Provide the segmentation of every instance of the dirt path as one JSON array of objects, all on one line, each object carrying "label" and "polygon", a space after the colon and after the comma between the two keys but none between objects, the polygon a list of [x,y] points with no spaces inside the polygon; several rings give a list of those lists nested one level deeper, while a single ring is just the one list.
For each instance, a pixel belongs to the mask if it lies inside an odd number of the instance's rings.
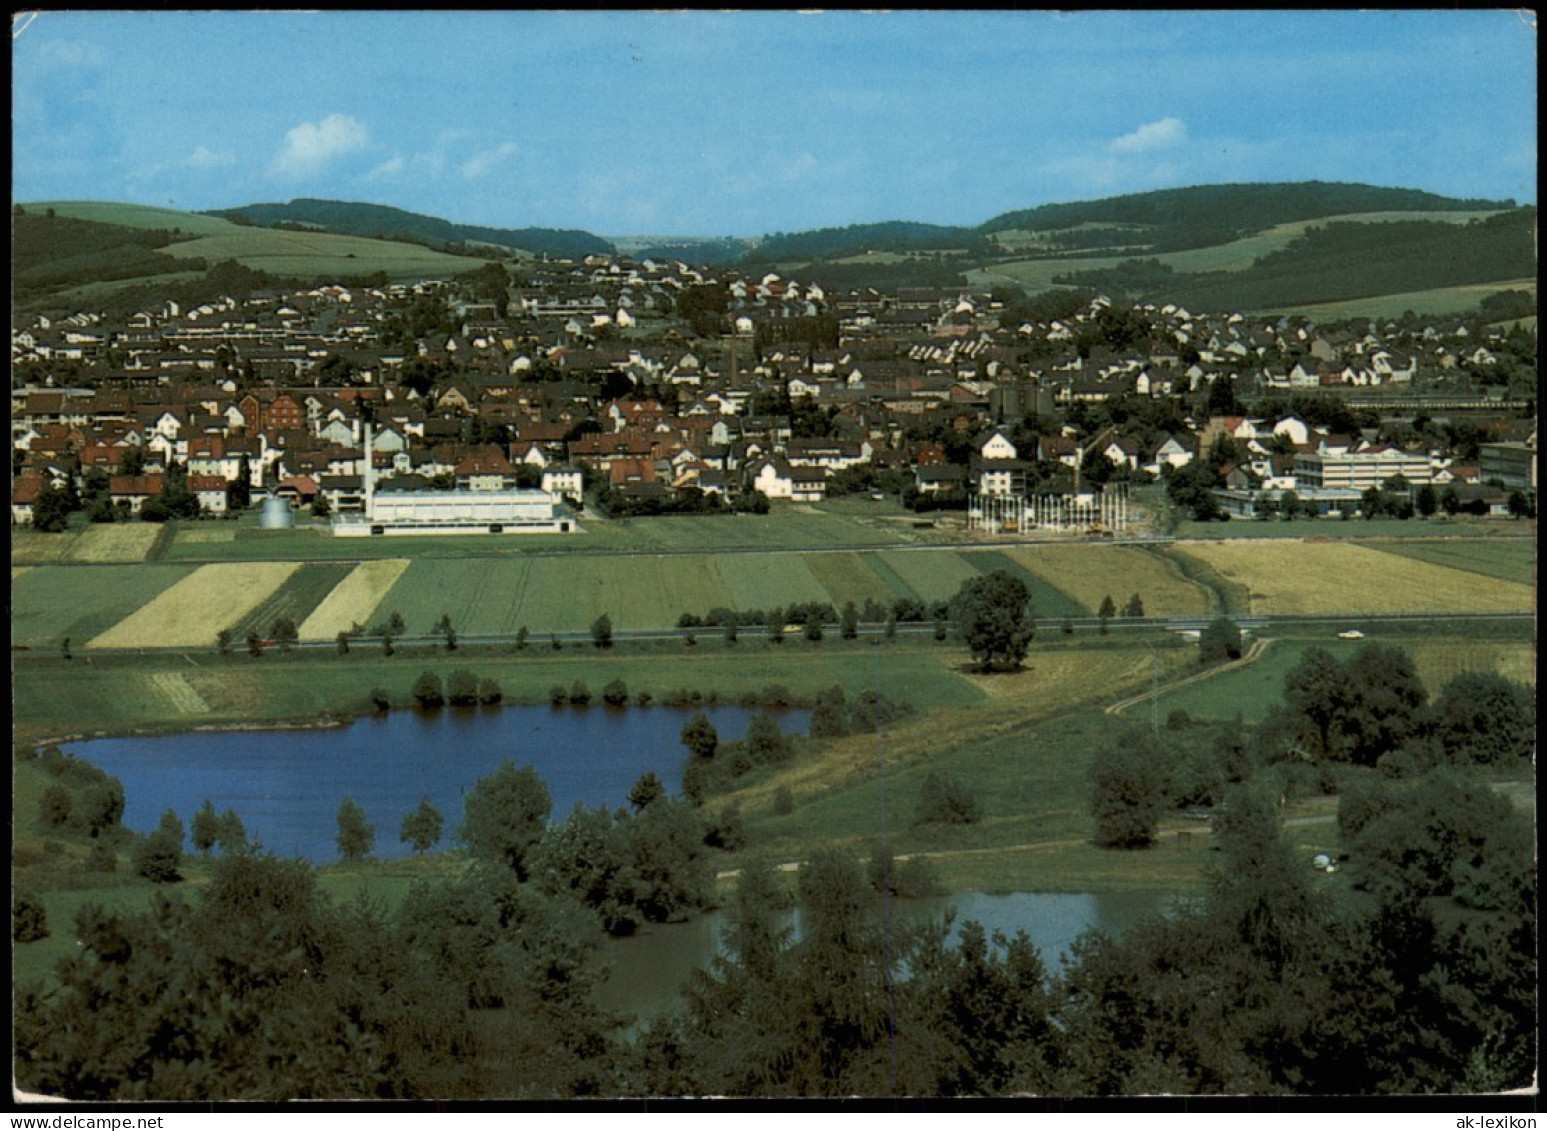
[{"label": "dirt path", "polygon": [[1104,708],[1105,713],[1114,716],[1119,716],[1132,707],[1174,690],[1245,666],[1259,659],[1272,641],[1268,638],[1259,637],[1255,639],[1245,654],[1239,659],[1200,671],[1163,685],[1156,689],[1117,701]]}]

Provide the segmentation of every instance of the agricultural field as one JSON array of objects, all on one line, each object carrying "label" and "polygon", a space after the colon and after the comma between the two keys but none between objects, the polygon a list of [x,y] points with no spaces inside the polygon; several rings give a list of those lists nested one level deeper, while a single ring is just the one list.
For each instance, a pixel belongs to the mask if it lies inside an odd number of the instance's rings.
[{"label": "agricultural field", "polygon": [[[1248,270],[1257,259],[1285,248],[1310,228],[1341,222],[1377,223],[1391,221],[1430,221],[1459,224],[1497,214],[1490,211],[1469,212],[1418,211],[1351,214],[1285,223],[1229,243],[1182,251],[1155,253],[1132,251],[1116,255],[1094,255],[1076,258],[1013,260],[966,273],[970,283],[991,285],[1010,279],[1030,292],[1054,288],[1054,278],[1079,272],[1111,269],[1130,259],[1156,259],[1179,273]],[[1300,308],[1301,312],[1326,318],[1377,315],[1373,303],[1388,303],[1398,297],[1421,301],[1423,295],[1440,292],[1421,292],[1406,296],[1389,296]],[[1428,308],[1437,313],[1473,308],[1481,297],[1517,284],[1502,283],[1473,288],[1448,288],[1457,291],[1479,291],[1466,305]],[[997,237],[1007,245],[1033,238],[1030,232],[1003,232]],[[1429,311],[1410,304],[1396,306],[1390,313],[1398,315],[1407,309]],[[1143,228],[1135,226],[1133,244],[1144,243]],[[1335,312],[1346,306],[1347,312]]]},{"label": "agricultural field", "polygon": [[1521,584],[1534,585],[1536,580],[1536,547],[1533,539],[1487,540],[1454,540],[1379,542],[1368,543],[1369,548],[1415,560],[1466,571]]},{"label": "agricultural field", "polygon": [[1097,613],[1104,598],[1110,596],[1120,611],[1130,596],[1138,593],[1149,616],[1198,616],[1210,612],[1212,596],[1204,586],[1183,576],[1174,562],[1154,552],[1127,546],[1090,546],[1048,545],[1007,550],[1007,556],[1063,593],[1090,615]]},{"label": "agricultural field", "polygon": [[13,564],[42,564],[70,560],[70,554],[78,535],[72,532],[54,533],[43,533],[30,530],[13,529],[11,533],[11,556]]},{"label": "agricultural field", "polygon": [[410,564],[407,559],[387,559],[361,563],[353,568],[316,606],[298,626],[301,641],[330,640],[342,631],[351,631],[356,624],[369,627],[374,610]]},{"label": "agricultural field", "polygon": [[228,628],[237,642],[243,640],[251,633],[263,637],[272,635],[272,628],[280,618],[287,618],[298,627],[305,622],[326,597],[350,574],[354,567],[345,563],[310,563],[300,565],[278,588]]},{"label": "agricultural field", "polygon": [[139,523],[114,523],[110,524],[93,524],[85,529],[77,536],[69,554],[71,560],[83,562],[135,562],[147,560],[165,530],[159,524]]},{"label": "agricultural field", "polygon": [[948,599],[958,591],[962,583],[980,574],[962,554],[945,552],[901,551],[884,551],[876,554],[881,566],[892,574],[921,600],[931,601]]},{"label": "agricultural field", "polygon": [[186,578],[195,567],[157,564],[105,564],[101,565],[37,566],[12,577],[11,604],[11,634],[13,644],[32,648],[56,648],[66,636],[79,648]]},{"label": "agricultural field", "polygon": [[300,567],[295,563],[225,563],[200,567],[91,640],[88,648],[131,648],[170,646],[209,647],[220,629],[230,629],[271,596]]},{"label": "agricultural field", "polygon": [[977,571],[983,574],[1001,571],[1022,581],[1027,587],[1035,615],[1041,618],[1072,616],[1081,616],[1093,611],[1086,609],[1040,575],[1026,568],[1009,552],[991,550],[971,553],[967,559]]},{"label": "agricultural field", "polygon": [[868,599],[888,608],[898,596],[913,596],[908,592],[901,592],[891,579],[874,569],[877,554],[843,551],[807,554],[806,564],[817,581],[827,592],[835,608],[840,611],[848,601],[861,609]]},{"label": "agricultural field", "polygon": [[1179,544],[1175,552],[1202,560],[1231,582],[1249,589],[1252,614],[1358,614],[1444,612],[1528,612],[1535,606],[1533,586],[1416,560],[1345,542],[1256,542],[1220,541]]},{"label": "agricultural field", "polygon": [[1536,296],[1536,279],[1516,279],[1481,284],[1465,285],[1284,308],[1283,314],[1297,314],[1321,321],[1335,321],[1353,317],[1398,318],[1408,311],[1421,315],[1440,315],[1478,309],[1482,299],[1502,290],[1524,290]]}]

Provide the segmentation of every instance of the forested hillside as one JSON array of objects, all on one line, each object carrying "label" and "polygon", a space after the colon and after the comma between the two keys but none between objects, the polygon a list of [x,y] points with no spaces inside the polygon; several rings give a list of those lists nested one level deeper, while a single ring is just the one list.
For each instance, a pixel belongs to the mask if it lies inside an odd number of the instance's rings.
[{"label": "forested hillside", "polygon": [[192,237],[168,230],[134,229],[111,224],[54,215],[52,210],[34,214],[19,206],[12,215],[12,281],[17,301],[85,282],[118,280],[203,269],[208,265],[197,259],[175,259],[156,254],[155,250]]},{"label": "forested hillside", "polygon": [[1521,208],[1465,224],[1422,221],[1367,223],[1336,222],[1310,229],[1282,250],[1261,257],[1246,272],[1181,273],[1156,259],[1132,260],[1110,270],[1075,272],[1056,278],[1060,285],[1089,288],[1132,301],[1165,300],[1197,310],[1258,310],[1535,276],[1535,208]]},{"label": "forested hillside", "polygon": [[1137,225],[1145,227],[1142,241],[1158,252],[1210,246],[1286,223],[1362,213],[1425,211],[1473,211],[1511,208],[1515,202],[1455,199],[1417,190],[1314,181],[1277,184],[1234,184],[1191,187],[1120,196],[1096,201],[1049,204],[1030,209],[1005,213],[984,223],[979,230],[984,233],[1065,229],[1086,225]]},{"label": "forested hillside", "polygon": [[260,203],[210,213],[229,219],[263,226],[295,225],[336,234],[409,240],[441,249],[450,244],[487,244],[535,253],[571,257],[615,252],[611,243],[585,231],[538,228],[507,229],[468,225],[381,205],[301,198],[285,203]]},{"label": "forested hillside", "polygon": [[776,233],[767,237],[746,258],[747,262],[769,262],[788,259],[838,258],[873,250],[899,252],[912,251],[963,250],[984,255],[992,250],[987,240],[970,229],[900,221],[889,221],[789,233]]}]

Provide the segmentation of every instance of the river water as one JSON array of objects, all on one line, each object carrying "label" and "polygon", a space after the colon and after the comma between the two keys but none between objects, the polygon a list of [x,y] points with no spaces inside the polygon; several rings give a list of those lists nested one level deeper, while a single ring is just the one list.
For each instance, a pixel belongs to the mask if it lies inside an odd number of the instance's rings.
[{"label": "river water", "polygon": [[[693,711],[654,706],[638,708],[516,706],[490,710],[448,709],[427,713],[404,711],[360,719],[342,728],[205,732],[93,740],[64,747],[123,780],[126,797],[123,825],[138,832],[150,832],[169,807],[187,823],[207,797],[219,812],[234,808],[252,839],[279,856],[301,856],[318,865],[336,861],[337,807],[346,796],[353,796],[375,829],[374,855],[383,859],[403,858],[412,850],[398,839],[402,818],[425,794],[446,820],[442,849],[449,847],[463,813],[463,795],[507,758],[518,767],[531,764],[547,785],[553,800],[552,819],[563,820],[574,805],[624,807],[630,787],[647,771],[654,771],[675,794],[687,756],[679,735]],[[723,742],[744,736],[752,710],[723,706],[704,709]],[[805,731],[809,711],[775,712],[785,732]]]}]

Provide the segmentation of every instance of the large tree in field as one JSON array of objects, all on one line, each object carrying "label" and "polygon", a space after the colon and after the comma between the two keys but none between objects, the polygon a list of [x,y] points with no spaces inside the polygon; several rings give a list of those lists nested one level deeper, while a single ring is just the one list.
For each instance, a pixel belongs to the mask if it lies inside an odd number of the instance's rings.
[{"label": "large tree in field", "polygon": [[506,759],[492,774],[480,779],[464,800],[464,819],[458,834],[476,857],[505,865],[515,871],[520,879],[526,879],[526,856],[543,834],[552,806],[551,796],[544,782],[530,765],[518,769]]},{"label": "large tree in field", "polygon": [[1035,633],[1035,624],[1028,591],[1024,583],[1002,569],[966,581],[950,603],[951,618],[961,639],[968,645],[974,661],[981,671],[1012,670],[1022,664]]}]

